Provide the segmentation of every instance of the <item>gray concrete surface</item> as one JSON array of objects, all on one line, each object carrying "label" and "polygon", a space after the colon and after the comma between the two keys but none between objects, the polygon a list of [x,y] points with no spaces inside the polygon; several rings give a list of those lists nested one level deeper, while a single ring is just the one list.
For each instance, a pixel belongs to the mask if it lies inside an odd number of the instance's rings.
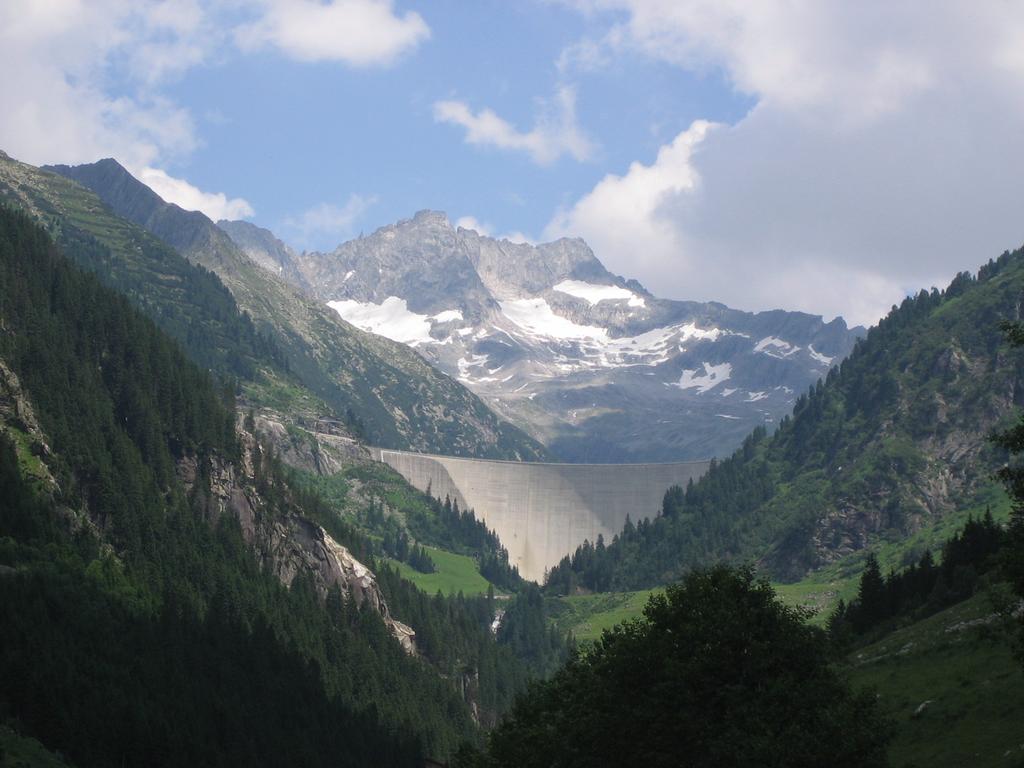
[{"label": "gray concrete surface", "polygon": [[586,540],[595,541],[600,533],[608,541],[621,530],[628,515],[633,521],[657,515],[665,491],[675,483],[684,487],[690,479],[697,479],[707,470],[708,462],[653,464],[603,464],[599,465],[531,463],[471,459],[371,448],[372,457],[390,466],[417,488],[439,498],[450,496],[463,508],[471,508],[499,537],[523,577],[541,582],[546,571]]}]

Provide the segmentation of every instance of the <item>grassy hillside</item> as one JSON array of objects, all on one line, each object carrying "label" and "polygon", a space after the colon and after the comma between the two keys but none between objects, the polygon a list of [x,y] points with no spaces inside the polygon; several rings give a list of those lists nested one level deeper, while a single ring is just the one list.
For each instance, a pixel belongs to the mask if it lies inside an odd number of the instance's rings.
[{"label": "grassy hillside", "polygon": [[[988,509],[998,523],[1008,521],[1010,513],[1010,502],[1001,486],[992,483],[984,485],[970,505],[950,513],[911,535],[879,540],[874,546],[848,555],[823,568],[811,572],[799,581],[786,583],[774,582],[773,586],[780,598],[787,604],[807,608],[811,613],[809,622],[822,626],[839,598],[848,601],[856,595],[859,580],[868,554],[875,553],[883,572],[897,570],[917,560],[926,549],[938,554],[942,544],[960,530],[969,517],[980,518]],[[640,615],[648,596],[661,588],[647,590],[599,593],[548,598],[551,613],[560,630],[573,632],[576,638],[583,641],[597,639],[602,631],[626,619]]]},{"label": "grassy hillside", "polygon": [[422,573],[399,561],[389,558],[388,562],[397,569],[403,577],[425,592],[432,595],[437,592],[447,595],[453,595],[460,592],[466,595],[486,594],[491,585],[480,573],[475,558],[450,552],[435,547],[425,546],[426,550],[437,569],[435,573]]},{"label": "grassy hillside", "polygon": [[1024,675],[1019,662],[1012,657],[1009,631],[993,612],[992,593],[984,593],[895,632],[881,641],[856,651],[848,660],[849,676],[856,686],[876,689],[883,709],[895,720],[896,732],[889,751],[892,768],[1018,766],[1024,763]]},{"label": "grassy hillside", "polygon": [[550,614],[561,632],[571,632],[577,641],[584,642],[596,640],[604,630],[610,629],[623,621],[640,616],[650,596],[664,590],[658,588],[649,590],[630,592],[613,592],[552,598],[548,599]]}]

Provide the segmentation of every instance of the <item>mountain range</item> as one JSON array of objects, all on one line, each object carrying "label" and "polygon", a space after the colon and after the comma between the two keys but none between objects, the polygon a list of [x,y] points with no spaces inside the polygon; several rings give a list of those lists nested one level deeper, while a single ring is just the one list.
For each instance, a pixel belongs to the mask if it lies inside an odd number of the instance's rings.
[{"label": "mountain range", "polygon": [[266,230],[241,221],[217,223],[253,261],[286,279],[357,327],[408,345],[442,371],[474,391],[498,413],[530,434],[561,460],[576,462],[654,462],[727,455],[752,428],[771,424],[791,409],[795,398],[849,352],[862,328],[849,329],[840,317],[827,323],[819,317],[791,311],[743,312],[719,304],[659,299],[638,283],[609,273],[582,239],[568,238],[538,245],[498,240],[451,224],[444,212],[424,211],[342,245],[329,253],[295,251]]},{"label": "mountain range", "polygon": [[[136,275],[134,289],[141,303],[176,301],[181,297],[167,299],[176,286],[163,276],[167,265],[178,260],[182,270],[193,264],[215,274],[229,293],[225,300],[236,306],[279,351],[279,365],[256,360],[244,386],[246,396],[257,406],[268,408],[284,419],[312,425],[320,416],[341,423],[358,414],[359,434],[378,445],[424,451],[507,459],[535,459],[547,456],[544,447],[496,415],[472,393],[435,370],[406,346],[355,328],[324,305],[307,297],[289,283],[257,265],[205,216],[165,202],[112,159],[77,167],[55,166],[49,171],[0,156],[0,198],[80,230],[106,247],[119,268],[111,264],[101,271],[105,277]],[[179,328],[180,334],[197,336],[197,329]]]},{"label": "mountain range", "polygon": [[[0,619],[0,708],[17,716],[0,724],[0,754],[53,749],[53,764],[145,763],[166,754],[188,763],[419,765],[477,745],[535,678],[553,674],[568,654],[567,629],[592,635],[641,609],[635,589],[662,588],[711,563],[754,563],[786,597],[823,610],[857,594],[856,611],[869,608],[863,581],[873,572],[886,613],[859,642],[882,637],[900,622],[942,635],[946,663],[915,640],[846,659],[853,670],[904,669],[881,704],[900,718],[902,746],[927,741],[948,752],[990,725],[985,754],[1002,756],[1018,738],[1020,702],[1010,682],[1007,630],[1016,600],[1001,571],[1010,559],[949,559],[977,527],[999,533],[1012,507],[994,475],[1012,457],[989,437],[1012,423],[1024,397],[1024,358],[1003,340],[1002,323],[1017,319],[1024,286],[1024,250],[1006,253],[948,285],[909,297],[869,332],[797,312],[743,313],[718,304],[661,300],[639,283],[609,273],[580,239],[520,245],[452,226],[443,213],[424,211],[325,253],[296,252],[269,231],[244,222],[219,222],[164,202],[112,159],[77,167],[35,168],[0,154]],[[519,578],[496,534],[455,503],[428,498],[367,456],[363,442],[417,451],[520,460],[641,461],[716,455],[704,477],[667,493],[655,519],[639,510],[612,539],[587,542],[534,585]],[[924,603],[899,603],[889,589],[929,577]],[[978,614],[926,614],[969,598]],[[999,712],[968,700],[1000,690]]]}]

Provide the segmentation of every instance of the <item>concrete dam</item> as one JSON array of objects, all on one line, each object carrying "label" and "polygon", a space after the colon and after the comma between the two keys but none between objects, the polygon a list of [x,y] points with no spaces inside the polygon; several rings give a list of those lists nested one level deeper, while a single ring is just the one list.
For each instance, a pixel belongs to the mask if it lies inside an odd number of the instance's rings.
[{"label": "concrete dam", "polygon": [[474,509],[476,517],[496,532],[523,577],[540,582],[547,570],[586,540],[595,541],[600,533],[608,541],[621,530],[628,515],[633,521],[657,516],[666,489],[677,484],[685,487],[689,480],[699,478],[708,468],[709,462],[642,464],[591,464],[535,463],[460,458],[376,448],[371,448],[372,457],[390,466],[416,488],[442,499],[447,495],[458,502],[461,509]]}]

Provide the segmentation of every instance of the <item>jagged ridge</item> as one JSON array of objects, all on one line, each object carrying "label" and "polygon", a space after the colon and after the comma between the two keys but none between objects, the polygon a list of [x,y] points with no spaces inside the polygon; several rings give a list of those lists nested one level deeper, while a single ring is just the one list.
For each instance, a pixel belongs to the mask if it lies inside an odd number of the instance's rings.
[{"label": "jagged ridge", "polygon": [[638,283],[610,274],[581,239],[566,238],[538,245],[497,240],[451,225],[444,213],[425,211],[342,245],[330,253],[296,253],[267,232],[245,222],[221,222],[221,226],[258,260],[330,306],[356,325],[411,345],[440,369],[467,385],[503,414],[569,461],[662,461],[705,458],[729,453],[753,426],[771,422],[791,408],[795,395],[847,354],[859,329],[849,330],[841,319],[825,324],[821,318],[794,312],[743,313],[718,304],[659,300]]},{"label": "jagged ridge", "polygon": [[[530,458],[545,455],[542,447],[493,414],[478,398],[434,369],[403,346],[353,329],[330,310],[301,296],[294,288],[255,264],[229,238],[202,214],[186,212],[161,200],[113,160],[77,168],[76,174],[110,196],[107,201],[181,251],[193,262],[213,270],[229,288],[239,307],[247,312],[264,332],[270,333],[287,356],[293,374],[338,413],[356,412],[375,442],[424,450],[507,458]],[[132,226],[112,215],[105,204],[79,186],[13,160],[0,161],[0,188],[8,199],[42,215],[57,213],[107,246],[127,270],[135,269],[133,262],[153,251],[135,247],[144,240]]]}]

